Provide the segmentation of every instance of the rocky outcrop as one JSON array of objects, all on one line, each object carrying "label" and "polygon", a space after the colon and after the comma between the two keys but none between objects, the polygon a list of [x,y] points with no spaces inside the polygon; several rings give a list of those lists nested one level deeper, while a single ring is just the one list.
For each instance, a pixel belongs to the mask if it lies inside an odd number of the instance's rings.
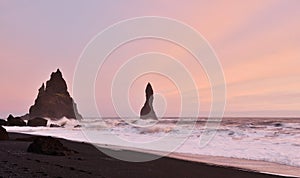
[{"label": "rocky outcrop", "polygon": [[35,127],[40,126],[47,126],[47,122],[48,122],[46,119],[38,117],[36,117],[36,118],[28,120],[27,126]]},{"label": "rocky outcrop", "polygon": [[47,137],[39,136],[34,139],[33,143],[30,144],[27,150],[29,152],[40,154],[50,155],[59,156],[63,156],[70,155],[77,152],[71,150],[63,145],[58,139],[49,136]]},{"label": "rocky outcrop", "polygon": [[153,106],[153,91],[152,87],[150,83],[148,83],[145,91],[146,95],[146,99],[145,103],[140,112],[140,118],[143,119],[157,119],[157,117],[154,111]]},{"label": "rocky outcrop", "polygon": [[78,113],[77,107],[75,103],[69,93],[67,89],[67,85],[64,79],[63,79],[61,71],[58,68],[57,71],[52,73],[50,79],[46,83],[46,87],[43,83],[41,87],[40,87],[38,95],[33,106],[31,106],[29,110],[29,114],[23,116],[23,119],[27,119],[29,120],[36,117],[49,118],[55,120],[62,118],[62,117],[80,119],[83,117]]},{"label": "rocky outcrop", "polygon": [[57,128],[62,126],[55,124],[54,124],[50,124],[50,127],[56,127]]},{"label": "rocky outcrop", "polygon": [[0,126],[7,126],[7,121],[3,120],[4,119],[0,119]]},{"label": "rocky outcrop", "polygon": [[8,140],[9,138],[8,134],[6,130],[6,129],[1,126],[0,127],[0,140]]},{"label": "rocky outcrop", "polygon": [[26,126],[26,123],[19,117],[14,117],[11,115],[9,115],[7,119],[7,126]]}]

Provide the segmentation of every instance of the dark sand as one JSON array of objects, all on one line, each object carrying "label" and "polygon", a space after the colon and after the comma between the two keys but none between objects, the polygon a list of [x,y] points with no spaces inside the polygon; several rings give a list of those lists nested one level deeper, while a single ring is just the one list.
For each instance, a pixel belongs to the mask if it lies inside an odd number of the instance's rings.
[{"label": "dark sand", "polygon": [[[148,162],[136,163],[121,161],[110,157],[102,153],[93,146],[89,144],[76,142],[60,139],[63,144],[67,147],[78,152],[79,153],[69,156],[57,156],[41,155],[27,152],[26,150],[31,142],[29,141],[16,141],[15,138],[24,138],[31,137],[30,135],[10,133],[10,140],[0,142],[0,177],[64,177],[95,177],[118,178],[124,177],[129,178],[135,177],[138,178],[152,178],[156,177],[169,178],[175,177],[176,178],[232,178],[261,178],[282,177],[280,176],[276,176],[236,169],[237,168],[208,165],[204,163],[200,163],[175,159],[166,157]],[[144,156],[148,154],[130,151],[126,151],[133,156]],[[110,150],[113,152],[122,152],[120,151],[116,151]]]}]

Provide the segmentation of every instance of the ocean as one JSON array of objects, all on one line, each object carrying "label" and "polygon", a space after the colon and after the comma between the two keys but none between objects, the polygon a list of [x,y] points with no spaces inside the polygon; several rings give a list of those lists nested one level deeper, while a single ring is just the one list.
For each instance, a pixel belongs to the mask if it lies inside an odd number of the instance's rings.
[{"label": "ocean", "polygon": [[[64,128],[36,127],[4,127],[10,132],[14,132],[38,135],[49,135],[76,141],[90,142],[95,144],[106,145],[110,145],[130,148],[137,148],[157,151],[181,153],[186,153],[194,155],[223,156],[221,157],[236,158],[272,162],[291,166],[300,167],[300,118],[223,118],[219,126],[215,124],[216,128],[210,129],[206,129],[207,119],[203,118],[164,118],[157,121],[142,121],[131,118],[86,118],[80,121],[63,118],[58,121],[53,121],[49,120],[48,125],[52,123],[61,125],[64,124]],[[207,131],[212,133],[213,138],[204,145],[199,145],[203,135]],[[81,128],[73,128],[77,125],[81,125]]]}]

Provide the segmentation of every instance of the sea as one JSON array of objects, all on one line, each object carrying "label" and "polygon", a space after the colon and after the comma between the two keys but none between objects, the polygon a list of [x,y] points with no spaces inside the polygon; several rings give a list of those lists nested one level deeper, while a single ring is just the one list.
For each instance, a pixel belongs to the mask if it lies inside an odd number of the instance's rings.
[{"label": "sea", "polygon": [[195,155],[219,156],[231,158],[236,158],[271,162],[300,168],[300,118],[224,118],[221,120],[210,120],[206,118],[164,118],[157,120],[141,120],[134,118],[92,118],[85,118],[79,121],[65,118],[56,121],[48,120],[48,126],[52,124],[65,125],[61,128],[39,127],[4,127],[10,132],[14,132],[38,135],[45,135],[58,137],[76,141],[92,143],[96,145],[110,145],[129,148],[137,148],[157,151],[180,153],[185,153]]}]

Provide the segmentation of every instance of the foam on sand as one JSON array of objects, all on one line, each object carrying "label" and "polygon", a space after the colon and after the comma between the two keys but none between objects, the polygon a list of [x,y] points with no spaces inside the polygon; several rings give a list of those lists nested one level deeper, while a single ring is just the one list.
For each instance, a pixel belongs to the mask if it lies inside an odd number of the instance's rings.
[{"label": "foam on sand", "polygon": [[[269,172],[284,175],[295,175],[300,176],[297,172],[300,172],[300,156],[298,153],[300,149],[300,124],[298,119],[264,119],[264,122],[260,119],[250,118],[248,119],[223,119],[222,124],[218,129],[218,131],[214,138],[203,148],[199,148],[199,138],[204,131],[204,126],[205,120],[198,119],[196,126],[185,142],[180,145],[170,156],[175,156],[182,159],[193,159],[215,164],[219,164],[264,172]],[[96,144],[115,146],[122,148],[135,149],[142,151],[149,150],[160,153],[169,152],[163,146],[159,147],[148,147],[140,146],[138,143],[150,142],[161,138],[167,135],[171,136],[168,142],[176,142],[184,137],[191,127],[188,125],[194,120],[188,118],[180,125],[176,125],[176,119],[165,119],[146,127],[142,127],[132,124],[136,119],[129,119],[125,121],[121,119],[112,118],[100,119],[97,118],[85,119],[81,121],[75,120],[70,120],[65,118],[58,121],[50,121],[48,124],[54,123],[59,125],[64,124],[65,128],[33,127],[4,127],[10,132],[15,132],[39,135],[46,135],[58,137],[76,141],[90,142],[91,141]],[[87,130],[96,138],[88,138],[81,130]],[[112,136],[119,137],[123,142],[116,142],[111,140]],[[73,128],[79,124],[83,127],[81,128]],[[138,121],[138,125],[145,124]]]}]

